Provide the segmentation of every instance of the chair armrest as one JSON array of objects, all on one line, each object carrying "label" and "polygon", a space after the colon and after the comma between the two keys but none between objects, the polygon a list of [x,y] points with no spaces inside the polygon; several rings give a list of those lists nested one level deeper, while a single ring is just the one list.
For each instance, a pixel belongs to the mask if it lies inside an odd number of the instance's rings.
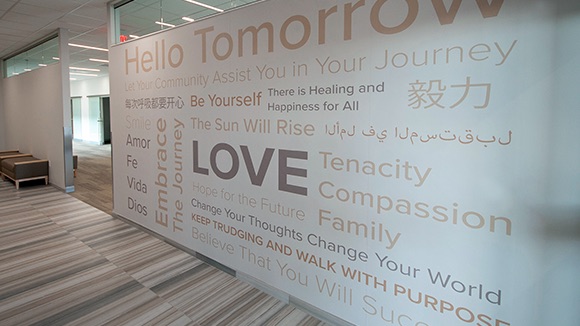
[{"label": "chair armrest", "polygon": [[24,157],[32,157],[32,154],[15,154],[11,155],[4,155],[6,156],[0,155],[0,160],[13,158]]},{"label": "chair armrest", "polygon": [[44,159],[35,159],[33,160],[27,161],[15,162],[14,164],[15,166],[28,164],[32,164],[39,163],[37,164],[44,163],[48,163],[48,160]]},{"label": "chair armrest", "polygon": [[19,154],[20,153],[19,150],[0,150],[0,156],[7,155],[15,154]]}]

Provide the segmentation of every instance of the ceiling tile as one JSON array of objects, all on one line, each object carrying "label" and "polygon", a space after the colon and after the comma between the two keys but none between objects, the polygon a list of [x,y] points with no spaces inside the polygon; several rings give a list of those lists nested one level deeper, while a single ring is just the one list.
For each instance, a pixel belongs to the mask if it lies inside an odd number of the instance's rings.
[{"label": "ceiling tile", "polygon": [[2,32],[1,34],[0,32],[0,41],[3,42],[8,42],[12,43],[16,42],[21,39],[21,37],[16,35],[6,34]]},{"label": "ceiling tile", "polygon": [[25,15],[37,17],[42,19],[51,21],[63,16],[66,13],[61,11],[55,10],[46,10],[46,8],[32,5],[18,3],[17,5],[12,8],[11,12]]},{"label": "ceiling tile", "polygon": [[25,36],[30,35],[30,34],[38,29],[37,27],[26,24],[22,24],[22,23],[5,20],[0,20],[0,31],[12,34],[16,33],[19,35]]},{"label": "ceiling tile", "polygon": [[0,1],[0,9],[1,11],[5,11],[12,7],[14,4],[14,2],[8,1]]},{"label": "ceiling tile", "polygon": [[20,3],[25,4],[32,5],[45,8],[50,10],[54,10],[62,12],[69,12],[83,5],[82,3],[75,2],[68,0],[21,0]]},{"label": "ceiling tile", "polygon": [[94,19],[99,17],[102,21],[106,22],[107,16],[107,6],[102,6],[86,5],[82,7],[77,9],[73,12],[74,15],[86,17]]},{"label": "ceiling tile", "polygon": [[53,20],[49,19],[45,19],[38,17],[16,13],[11,11],[6,15],[4,17],[1,21],[5,21],[18,24],[21,26],[26,26],[25,29],[28,30],[35,30],[44,26],[48,24]]},{"label": "ceiling tile", "polygon": [[97,34],[85,33],[86,34],[82,34],[74,36],[68,36],[72,43],[73,39],[75,44],[76,43],[77,43],[89,45],[101,45],[103,41],[104,36],[106,41],[106,33],[101,34]]},{"label": "ceiling tile", "polygon": [[47,31],[52,30],[56,28],[61,28],[69,30],[69,33],[82,34],[88,32],[94,28],[82,25],[79,25],[61,21],[57,21],[52,24],[52,25],[47,27],[46,29]]},{"label": "ceiling tile", "polygon": [[75,14],[70,14],[58,20],[62,22],[70,24],[79,25],[88,27],[92,29],[101,26],[106,25],[106,21],[86,17],[74,15]]}]

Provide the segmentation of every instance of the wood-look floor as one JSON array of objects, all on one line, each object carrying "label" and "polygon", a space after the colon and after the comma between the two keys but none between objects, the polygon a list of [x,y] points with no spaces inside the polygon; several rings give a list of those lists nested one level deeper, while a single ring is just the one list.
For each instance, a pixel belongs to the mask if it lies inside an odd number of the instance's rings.
[{"label": "wood-look floor", "polygon": [[78,155],[78,166],[75,179],[74,178],[75,191],[71,193],[72,196],[81,200],[109,214],[112,214],[112,173],[111,150],[111,145],[95,145],[78,141],[73,142],[73,154]]},{"label": "wood-look floor", "polygon": [[88,167],[108,158],[97,157],[95,163],[79,148],[87,146],[75,144],[75,153],[80,156],[74,197],[49,186],[23,184],[18,192],[10,181],[0,181],[0,325],[325,325],[325,323],[294,307],[278,300],[172,246],[152,235],[110,215],[111,201],[110,177],[106,179],[99,174],[110,174],[110,167],[95,171]]}]

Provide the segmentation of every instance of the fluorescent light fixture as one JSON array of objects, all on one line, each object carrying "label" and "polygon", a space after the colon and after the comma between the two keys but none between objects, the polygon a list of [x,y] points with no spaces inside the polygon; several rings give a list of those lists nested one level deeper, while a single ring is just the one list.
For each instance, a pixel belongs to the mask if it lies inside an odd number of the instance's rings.
[{"label": "fluorescent light fixture", "polygon": [[72,75],[85,76],[92,77],[96,77],[99,75],[93,74],[77,73],[71,72],[68,74]]},{"label": "fluorescent light fixture", "polygon": [[167,23],[166,23],[159,21],[155,21],[156,24],[163,26],[171,27],[171,28],[175,27],[175,25]]},{"label": "fluorescent light fixture", "polygon": [[100,62],[105,63],[109,63],[109,60],[99,59],[93,58],[89,58],[89,61]]},{"label": "fluorescent light fixture", "polygon": [[52,57],[53,60],[60,60],[60,58],[58,57]]},{"label": "fluorescent light fixture", "polygon": [[103,51],[107,52],[110,50],[106,49],[97,47],[88,46],[79,44],[69,43],[68,44],[69,46],[78,47],[88,49]]},{"label": "fluorescent light fixture", "polygon": [[184,0],[184,1],[204,7],[221,13],[221,12],[225,11],[224,10],[208,5],[197,1],[191,0]]},{"label": "fluorescent light fixture", "polygon": [[75,78],[70,78],[71,82],[72,81],[78,80]]},{"label": "fluorescent light fixture", "polygon": [[182,17],[182,19],[189,22],[193,22],[194,20],[194,19],[187,17]]},{"label": "fluorescent light fixture", "polygon": [[135,39],[140,38],[140,36],[134,35],[130,35],[128,36]]},{"label": "fluorescent light fixture", "polygon": [[24,71],[28,72],[32,70],[30,68],[26,68],[25,67]]},{"label": "fluorescent light fixture", "polygon": [[97,72],[101,71],[99,70],[101,69],[89,68],[73,67],[69,67],[70,69],[75,70],[90,71]]},{"label": "fluorescent light fixture", "polygon": [[38,66],[43,67],[48,66],[45,64],[40,63],[42,64],[38,64]]}]

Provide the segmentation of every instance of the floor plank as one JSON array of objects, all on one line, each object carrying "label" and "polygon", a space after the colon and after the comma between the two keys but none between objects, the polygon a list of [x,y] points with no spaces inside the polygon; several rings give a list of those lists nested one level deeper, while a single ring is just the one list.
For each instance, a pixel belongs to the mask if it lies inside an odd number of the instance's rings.
[{"label": "floor plank", "polygon": [[[89,171],[99,164],[90,162],[89,152],[96,153],[96,161],[106,161],[106,149],[98,148],[79,154],[79,168],[75,182],[76,195],[66,194],[50,186],[24,185],[17,191],[10,181],[0,181],[0,325],[283,325],[326,325],[325,323],[296,308],[278,300],[172,246],[152,235],[110,215],[112,207],[109,187]],[[84,147],[75,142],[75,150]],[[108,173],[105,168],[97,174]],[[91,180],[77,181],[84,177]]]}]

